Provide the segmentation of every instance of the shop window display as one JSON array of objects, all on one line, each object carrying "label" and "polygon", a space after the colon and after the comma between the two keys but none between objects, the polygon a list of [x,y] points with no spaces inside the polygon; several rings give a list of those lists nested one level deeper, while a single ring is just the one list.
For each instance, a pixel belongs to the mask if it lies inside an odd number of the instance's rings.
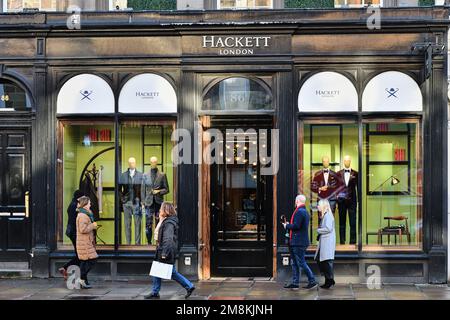
[{"label": "shop window display", "polygon": [[160,205],[164,201],[174,202],[174,188],[173,184],[174,172],[171,155],[172,147],[171,135],[173,130],[172,124],[153,124],[137,122],[128,122],[122,124],[120,128],[121,162],[121,175],[119,180],[120,210],[121,231],[120,236],[120,244],[124,246],[135,245],[155,245],[154,234],[154,229],[159,220],[158,214]]},{"label": "shop window display", "polygon": [[[97,235],[97,245],[103,246],[103,249],[112,249],[118,245],[125,249],[144,248],[155,245],[154,230],[158,221],[159,207],[163,201],[174,202],[174,183],[175,170],[172,164],[172,144],[171,137],[174,127],[172,122],[157,123],[127,122],[120,123],[119,134],[116,140],[114,124],[106,122],[94,122],[60,121],[60,152],[59,156],[62,172],[60,176],[63,191],[58,197],[60,224],[58,241],[61,248],[72,243],[65,234],[68,217],[66,212],[75,190],[80,190],[91,198],[93,215],[100,226]],[[116,166],[115,147],[117,141],[119,145],[119,172],[116,180],[115,174]],[[115,243],[116,229],[120,230],[117,244]],[[118,198],[115,197],[117,191]]]},{"label": "shop window display", "polygon": [[324,124],[312,122],[313,123],[305,123],[302,129],[303,145],[300,152],[300,169],[299,176],[300,192],[305,194],[308,199],[307,205],[311,210],[312,217],[310,227],[310,238],[313,244],[317,236],[316,230],[319,222],[316,206],[319,199],[328,199],[335,217],[336,237],[338,249],[357,250],[358,195],[358,125],[353,123],[344,123],[340,124],[330,123]]},{"label": "shop window display", "polygon": [[[422,231],[421,149],[418,137],[420,120],[375,120],[362,123],[362,151],[359,150],[358,124],[339,121],[327,123],[310,121],[302,124],[300,128],[301,146],[299,156],[299,190],[309,198],[308,205],[311,209],[312,218],[310,238],[314,244],[317,236],[315,232],[318,222],[317,212],[315,207],[318,199],[325,198],[329,200],[335,215],[336,241],[338,250],[358,250],[358,244],[362,245],[363,250],[420,250]],[[357,167],[361,158],[362,168]],[[362,202],[358,202],[360,192]],[[362,218],[359,222],[360,210]]]},{"label": "shop window display", "polygon": [[68,217],[66,211],[71,201],[74,190],[80,190],[91,199],[92,209],[95,219],[100,227],[97,231],[97,245],[114,245],[115,213],[115,178],[114,125],[110,123],[63,123],[61,127],[63,139],[62,152],[62,173],[61,178],[63,187],[62,202],[58,211],[62,218],[62,227],[59,235],[63,244],[71,244],[70,240],[65,234]]},{"label": "shop window display", "polygon": [[363,222],[364,245],[367,250],[379,248],[385,249],[399,247],[406,249],[420,249],[421,244],[422,206],[421,165],[420,160],[419,121],[413,120],[406,121],[386,121],[369,122],[364,125],[364,140],[365,146],[363,156],[364,171],[368,174],[364,176],[362,188],[363,192]]}]

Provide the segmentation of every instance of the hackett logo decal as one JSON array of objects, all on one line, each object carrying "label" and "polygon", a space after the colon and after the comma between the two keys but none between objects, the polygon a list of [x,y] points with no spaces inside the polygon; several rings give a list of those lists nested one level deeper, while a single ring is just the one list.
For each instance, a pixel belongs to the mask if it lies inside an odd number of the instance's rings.
[{"label": "hackett logo decal", "polygon": [[80,93],[82,96],[81,101],[85,100],[86,99],[90,100],[91,101],[93,100],[89,97],[92,95],[93,91],[89,91],[85,90],[84,91],[80,91]]},{"label": "hackett logo decal", "polygon": [[396,95],[399,90],[399,88],[387,88],[385,89],[388,94],[388,97],[387,98],[393,97],[398,98],[397,95]]},{"label": "hackett logo decal", "polygon": [[340,95],[340,90],[316,90],[316,95],[321,97],[324,98],[333,98]]},{"label": "hackett logo decal", "polygon": [[136,97],[139,97],[143,99],[152,99],[156,97],[159,97],[160,92],[136,92]]},{"label": "hackett logo decal", "polygon": [[272,38],[271,36],[228,36],[224,37],[218,36],[203,36],[202,45],[203,48],[218,48],[219,55],[250,55],[254,54],[254,48],[262,48],[269,47],[271,42]]}]

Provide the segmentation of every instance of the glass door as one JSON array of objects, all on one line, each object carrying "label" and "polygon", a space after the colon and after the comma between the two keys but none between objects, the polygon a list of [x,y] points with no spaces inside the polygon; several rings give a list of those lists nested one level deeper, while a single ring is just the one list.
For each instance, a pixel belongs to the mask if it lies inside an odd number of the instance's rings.
[{"label": "glass door", "polygon": [[224,139],[217,144],[221,146],[219,163],[211,164],[211,207],[212,275],[229,276],[269,276],[273,273],[271,269],[272,257],[271,245],[272,237],[272,176],[265,176],[261,174],[261,163],[259,157],[253,157],[258,153],[261,132],[254,130],[245,136],[236,136],[224,129],[220,129]]}]

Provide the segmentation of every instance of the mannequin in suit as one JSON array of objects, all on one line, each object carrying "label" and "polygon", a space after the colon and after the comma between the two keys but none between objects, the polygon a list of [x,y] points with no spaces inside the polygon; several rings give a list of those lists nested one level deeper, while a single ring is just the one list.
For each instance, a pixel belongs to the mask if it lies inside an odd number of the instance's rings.
[{"label": "mannequin in suit", "polygon": [[141,198],[144,208],[146,216],[146,233],[148,244],[151,244],[152,238],[153,216],[155,219],[156,226],[159,221],[159,212],[161,205],[164,201],[164,195],[169,194],[169,187],[166,174],[158,170],[158,160],[155,156],[150,159],[151,167],[150,171],[143,175],[141,189]]},{"label": "mannequin in suit", "polygon": [[341,187],[338,194],[339,225],[340,244],[345,244],[346,240],[346,223],[347,213],[348,211],[350,230],[350,244],[356,244],[356,217],[358,197],[357,194],[358,176],[358,172],[351,168],[351,157],[347,154],[344,158],[344,168],[337,173],[341,182]]},{"label": "mannequin in suit", "polygon": [[330,160],[328,156],[324,156],[322,159],[323,168],[319,171],[315,173],[313,180],[311,184],[311,190],[318,194],[318,200],[325,199],[329,200],[331,210],[334,216],[336,206],[336,194],[340,185],[340,180],[335,172],[329,168],[330,164]]}]

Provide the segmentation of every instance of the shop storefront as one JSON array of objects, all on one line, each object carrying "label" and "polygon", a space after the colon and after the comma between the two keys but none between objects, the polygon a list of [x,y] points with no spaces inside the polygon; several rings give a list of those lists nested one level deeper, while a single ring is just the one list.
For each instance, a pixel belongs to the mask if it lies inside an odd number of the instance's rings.
[{"label": "shop storefront", "polygon": [[[0,159],[9,165],[0,169],[0,261],[29,263],[35,277],[58,276],[57,269],[72,256],[72,244],[66,235],[67,209],[74,191],[80,188],[93,199],[93,211],[100,226],[97,239],[100,261],[93,272],[104,278],[146,277],[156,248],[153,233],[157,203],[127,198],[125,191],[130,172],[141,181],[133,192],[143,197],[160,188],[160,197],[177,205],[179,215],[181,248],[178,268],[192,278],[237,277],[283,278],[290,272],[287,246],[279,217],[291,214],[296,193],[306,194],[312,217],[309,237],[315,245],[318,218],[315,206],[318,198],[328,198],[335,209],[337,245],[336,278],[359,282],[378,271],[385,282],[447,282],[447,56],[444,48],[447,44],[448,10],[441,7],[416,9],[383,9],[382,29],[369,29],[364,20],[370,16],[360,10],[304,11],[300,10],[240,11],[226,14],[231,23],[223,23],[225,12],[127,13],[83,13],[81,30],[67,30],[63,13],[1,15],[0,56]],[[146,177],[157,183],[158,188],[142,183]],[[307,258],[312,259],[314,244]]]}]

